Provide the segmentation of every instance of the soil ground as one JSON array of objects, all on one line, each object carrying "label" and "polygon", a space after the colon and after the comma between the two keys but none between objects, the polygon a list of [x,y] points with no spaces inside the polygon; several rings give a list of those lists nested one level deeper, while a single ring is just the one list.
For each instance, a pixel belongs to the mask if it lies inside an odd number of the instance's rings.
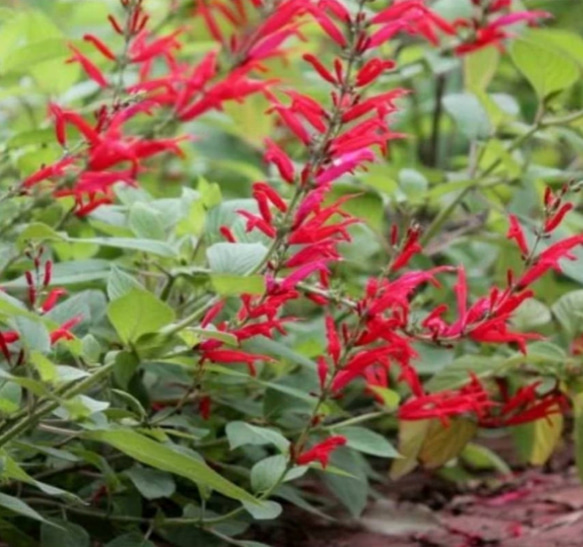
[{"label": "soil ground", "polygon": [[559,455],[544,469],[524,469],[513,473],[511,477],[477,479],[461,487],[437,479],[435,475],[424,473],[415,473],[380,490],[383,496],[368,508],[361,519],[351,522],[345,516],[333,521],[320,521],[301,513],[286,511],[287,517],[282,525],[260,539],[277,547],[483,547],[583,547],[583,489],[572,461],[572,446],[566,451]]}]

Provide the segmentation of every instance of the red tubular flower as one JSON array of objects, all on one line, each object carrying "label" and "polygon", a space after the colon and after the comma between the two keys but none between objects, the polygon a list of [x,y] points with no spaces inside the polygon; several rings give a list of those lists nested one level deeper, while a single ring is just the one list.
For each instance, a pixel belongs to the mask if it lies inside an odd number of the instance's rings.
[{"label": "red tubular flower", "polygon": [[334,85],[338,84],[337,80],[332,74],[314,55],[310,54],[304,54],[303,58],[306,62],[310,63],[319,75],[326,81]]},{"label": "red tubular flower", "polygon": [[83,35],[84,40],[89,42],[105,57],[110,60],[115,61],[117,59],[115,55],[99,38],[95,36],[90,34]]},{"label": "red tubular flower", "polygon": [[210,418],[211,406],[211,398],[208,396],[203,396],[199,402],[198,409],[201,416],[205,421]]},{"label": "red tubular flower", "polygon": [[339,337],[332,317],[327,315],[325,320],[326,326],[326,333],[328,344],[328,352],[332,358],[335,365],[338,365],[341,352],[341,345]]},{"label": "red tubular flower", "polygon": [[317,360],[317,370],[320,388],[323,391],[326,383],[326,381],[329,367],[327,362],[324,357],[320,356]]},{"label": "red tubular flower", "polygon": [[319,461],[324,469],[328,465],[331,453],[339,447],[345,445],[347,441],[345,437],[340,435],[330,437],[322,442],[317,444],[310,449],[298,455],[295,460],[298,465],[307,465],[315,461]]},{"label": "red tubular flower", "polygon": [[521,252],[524,257],[528,256],[529,252],[527,241],[522,228],[515,215],[509,215],[510,226],[506,235],[507,239],[514,239],[516,242]]},{"label": "red tubular flower", "polygon": [[42,311],[45,313],[49,311],[54,308],[59,298],[67,294],[66,290],[60,288],[58,289],[53,289],[48,295],[41,306]]},{"label": "red tubular flower", "polygon": [[82,316],[77,316],[68,320],[64,323],[58,328],[54,331],[50,333],[50,341],[52,346],[62,339],[67,340],[72,340],[75,336],[71,333],[71,329],[77,325],[82,321]]},{"label": "red tubular flower", "polygon": [[264,156],[265,161],[269,163],[273,163],[277,168],[283,180],[291,184],[293,184],[295,180],[295,174],[293,164],[290,158],[271,140],[267,139],[266,144],[267,149]]},{"label": "red tubular flower", "polygon": [[228,364],[235,363],[242,363],[246,364],[252,376],[256,375],[255,362],[260,361],[270,362],[274,360],[267,355],[250,354],[240,350],[220,349],[205,349],[203,352],[202,362],[208,360],[217,363],[224,363]]},{"label": "red tubular flower", "polygon": [[552,216],[548,218],[544,225],[544,232],[549,233],[559,226],[568,212],[572,210],[575,206],[571,203],[565,203],[559,207],[559,208]]},{"label": "red tubular flower", "polygon": [[75,47],[69,44],[69,48],[73,51],[73,56],[67,61],[68,63],[79,62],[86,74],[100,86],[106,88],[110,85],[101,70]]},{"label": "red tubular flower", "polygon": [[569,252],[574,248],[583,244],[583,235],[575,235],[553,244],[539,254],[533,263],[518,281],[518,287],[527,287],[533,283],[550,270],[562,272],[558,262],[562,259],[575,259]]}]

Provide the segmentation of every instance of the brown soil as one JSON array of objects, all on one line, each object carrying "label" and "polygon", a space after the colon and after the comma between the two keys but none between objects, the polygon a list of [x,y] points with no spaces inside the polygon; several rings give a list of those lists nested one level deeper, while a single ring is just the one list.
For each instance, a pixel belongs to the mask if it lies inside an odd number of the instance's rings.
[{"label": "brown soil", "polygon": [[416,473],[384,487],[381,498],[369,507],[361,519],[352,522],[344,515],[332,521],[323,521],[287,509],[285,520],[280,527],[259,539],[277,547],[471,547],[492,546],[515,547],[583,547],[583,489],[571,461],[572,450],[560,455],[545,470],[531,469],[515,472],[512,476],[471,480],[461,488],[427,473]]}]

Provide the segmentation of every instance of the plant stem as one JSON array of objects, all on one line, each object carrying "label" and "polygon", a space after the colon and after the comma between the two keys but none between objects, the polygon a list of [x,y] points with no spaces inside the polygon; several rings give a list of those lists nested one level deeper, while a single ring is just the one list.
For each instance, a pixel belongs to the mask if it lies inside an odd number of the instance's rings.
[{"label": "plant stem", "polygon": [[64,390],[59,398],[44,399],[38,402],[35,409],[31,413],[27,413],[13,421],[6,423],[6,427],[0,429],[0,448],[14,438],[27,431],[35,427],[39,420],[43,417],[49,414],[61,405],[61,399],[69,399],[85,392],[96,385],[104,379],[114,367],[114,362],[100,368],[90,376]]}]

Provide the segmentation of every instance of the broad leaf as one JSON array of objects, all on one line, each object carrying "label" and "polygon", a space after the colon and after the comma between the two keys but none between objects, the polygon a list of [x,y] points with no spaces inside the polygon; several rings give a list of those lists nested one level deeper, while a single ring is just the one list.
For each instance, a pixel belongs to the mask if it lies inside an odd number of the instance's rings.
[{"label": "broad leaf", "polygon": [[554,93],[567,89],[577,81],[580,76],[580,70],[577,64],[558,49],[544,42],[520,39],[512,44],[510,51],[512,59],[518,68],[530,82],[541,100],[545,99]]},{"label": "broad leaf", "polygon": [[107,309],[108,317],[124,344],[134,342],[144,334],[153,333],[172,322],[175,318],[174,311],[167,305],[150,292],[138,289],[133,289],[122,297],[110,303]]},{"label": "broad leaf", "polygon": [[255,426],[241,421],[233,421],[228,424],[226,428],[226,432],[231,450],[247,444],[258,445],[272,444],[284,452],[289,448],[289,441],[278,432],[272,429]]},{"label": "broad leaf", "polygon": [[144,464],[188,479],[196,484],[216,491],[227,497],[240,501],[246,501],[250,507],[260,505],[256,498],[241,488],[229,481],[213,470],[203,461],[196,459],[182,452],[177,451],[168,446],[157,442],[132,430],[113,430],[97,431],[86,433],[87,438],[108,444],[137,461]]}]

